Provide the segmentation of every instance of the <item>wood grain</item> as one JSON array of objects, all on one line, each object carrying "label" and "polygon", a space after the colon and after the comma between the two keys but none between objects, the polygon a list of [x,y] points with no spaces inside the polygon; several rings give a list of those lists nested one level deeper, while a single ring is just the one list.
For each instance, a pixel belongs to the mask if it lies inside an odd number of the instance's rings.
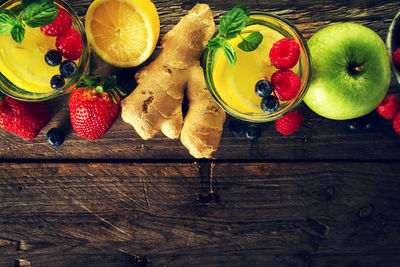
[{"label": "wood grain", "polygon": [[[108,133],[95,141],[87,141],[78,137],[73,130],[69,118],[67,95],[45,102],[53,117],[35,140],[26,140],[0,129],[0,266],[81,267],[172,266],[396,266],[400,261],[400,137],[393,131],[390,120],[382,120],[377,127],[369,131],[351,133],[346,127],[346,122],[329,120],[319,117],[302,104],[299,108],[306,118],[303,126],[293,136],[283,136],[277,133],[273,123],[262,124],[263,134],[257,142],[231,136],[226,123],[219,149],[211,161],[195,161],[178,140],[169,140],[160,134],[145,142],[120,117]],[[391,20],[400,8],[400,3],[388,0],[314,1],[263,0],[231,1],[202,1],[210,5],[217,23],[226,11],[237,4],[245,4],[252,10],[264,11],[280,15],[295,24],[308,39],[318,30],[328,25],[344,21],[352,21],[368,26],[385,39]],[[161,38],[197,1],[191,0],[154,0],[161,19]],[[138,68],[118,69],[102,61],[96,54],[92,52],[91,71],[102,76],[116,74],[120,85],[129,90],[135,87],[133,77]],[[68,135],[65,142],[60,148],[47,145],[45,134],[52,127],[62,127]],[[83,20],[90,1],[74,1],[69,2]],[[392,76],[390,92],[398,94],[399,86]],[[159,46],[150,59],[154,59],[159,51]]]},{"label": "wood grain", "polygon": [[[132,266],[138,260],[149,261],[154,266],[264,266],[267,262],[273,266],[392,266],[400,260],[400,236],[397,230],[400,226],[399,165],[383,163],[287,163],[215,164],[212,171],[212,179],[195,164],[160,164],[112,163],[65,164],[50,163],[46,164],[0,164],[0,171],[4,177],[0,181],[0,266],[11,266],[18,259],[26,260],[34,266]],[[200,203],[197,197],[211,188],[217,197],[215,203]]]}]

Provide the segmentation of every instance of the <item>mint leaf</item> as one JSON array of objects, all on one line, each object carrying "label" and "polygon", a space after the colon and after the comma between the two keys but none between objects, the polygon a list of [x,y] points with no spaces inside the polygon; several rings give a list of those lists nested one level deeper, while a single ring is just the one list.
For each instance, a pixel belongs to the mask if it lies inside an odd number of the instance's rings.
[{"label": "mint leaf", "polygon": [[22,4],[24,8],[26,7],[30,4],[39,0],[22,0]]},{"label": "mint leaf", "polygon": [[19,21],[15,14],[9,10],[3,10],[1,11],[0,12],[0,34],[7,34],[11,33],[12,29],[17,22],[18,21]]},{"label": "mint leaf", "polygon": [[250,12],[246,6],[244,5],[238,5],[234,7],[234,9],[237,8],[242,9],[244,11],[245,15],[249,17],[250,16]]},{"label": "mint leaf", "polygon": [[210,49],[215,49],[219,48],[223,46],[224,39],[220,37],[218,37],[210,39],[206,45],[207,48]]},{"label": "mint leaf", "polygon": [[241,50],[246,51],[252,51],[256,49],[262,41],[263,40],[263,36],[261,33],[257,32],[253,32],[245,38],[244,38],[242,42],[238,44],[238,46]]},{"label": "mint leaf", "polygon": [[22,22],[18,21],[21,22],[15,25],[14,26],[11,31],[11,35],[14,40],[19,43],[21,43],[23,41],[25,34],[25,28]]},{"label": "mint leaf", "polygon": [[248,10],[243,8],[244,6],[240,5],[235,7],[222,17],[220,24],[219,32],[221,36],[227,38],[227,39],[231,39],[237,36],[244,27],[249,20],[249,15],[247,15]]},{"label": "mint leaf", "polygon": [[38,0],[40,1],[35,1],[29,4],[23,11],[21,15],[22,20],[26,23],[26,25],[32,28],[39,27],[50,24],[56,18],[58,13],[57,8],[55,4],[49,1],[45,0]]},{"label": "mint leaf", "polygon": [[223,51],[228,61],[232,68],[234,66],[237,60],[236,54],[234,49],[231,44],[226,41],[223,44]]}]

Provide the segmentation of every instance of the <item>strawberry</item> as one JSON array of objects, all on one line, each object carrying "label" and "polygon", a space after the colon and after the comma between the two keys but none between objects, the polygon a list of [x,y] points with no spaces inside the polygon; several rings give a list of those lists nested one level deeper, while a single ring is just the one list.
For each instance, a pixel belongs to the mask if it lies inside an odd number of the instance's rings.
[{"label": "strawberry", "polygon": [[280,118],[275,121],[276,125],[276,130],[282,134],[285,135],[290,135],[296,131],[301,125],[304,119],[303,115],[299,112],[299,111],[295,110]]},{"label": "strawberry", "polygon": [[77,134],[84,139],[93,140],[98,138],[105,134],[109,130],[116,120],[120,112],[120,99],[115,87],[115,76],[108,78],[103,85],[98,85],[94,82],[86,79],[84,81],[87,85],[87,87],[78,88],[73,91],[70,97],[69,104],[71,122],[74,129]]},{"label": "strawberry", "polygon": [[64,57],[69,60],[76,60],[81,57],[83,45],[82,39],[79,33],[76,29],[72,28],[68,29],[63,35],[57,37],[56,40],[56,47],[59,53]]},{"label": "strawberry", "polygon": [[0,107],[0,126],[6,130],[14,133],[20,136],[25,138],[32,139],[36,137],[40,131],[48,122],[50,118],[50,114],[43,102],[27,102],[21,101],[1,94]]},{"label": "strawberry", "polygon": [[57,6],[58,14],[55,20],[51,23],[47,25],[41,27],[40,29],[44,35],[48,36],[60,36],[64,33],[69,29],[71,28],[72,24],[72,20],[69,14],[64,10]]},{"label": "strawberry", "polygon": [[400,113],[399,111],[393,120],[393,127],[396,132],[400,135]]},{"label": "strawberry", "polygon": [[398,111],[399,106],[399,102],[397,96],[393,94],[386,96],[379,105],[376,110],[383,118],[388,119],[393,119],[396,115]]}]

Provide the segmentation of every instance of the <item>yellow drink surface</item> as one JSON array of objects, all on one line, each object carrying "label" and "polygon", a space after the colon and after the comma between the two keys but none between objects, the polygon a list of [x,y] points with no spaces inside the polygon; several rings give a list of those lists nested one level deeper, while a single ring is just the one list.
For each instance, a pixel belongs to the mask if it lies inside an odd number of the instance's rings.
[{"label": "yellow drink surface", "polygon": [[33,93],[41,93],[54,92],[50,85],[50,81],[51,77],[59,73],[59,68],[47,65],[44,58],[48,50],[55,49],[55,37],[49,37],[44,35],[40,30],[40,28],[32,28],[26,27],[25,37],[21,44],[18,43],[12,39],[11,34],[0,34],[0,45],[1,49],[0,54],[0,71],[7,79],[20,88]]},{"label": "yellow drink surface", "polygon": [[232,68],[223,53],[222,49],[219,49],[214,58],[215,62],[213,73],[213,80],[217,92],[224,102],[231,107],[243,113],[262,113],[260,106],[261,98],[255,94],[255,84],[261,79],[266,78],[270,80],[271,76],[277,69],[271,65],[269,57],[269,52],[273,44],[285,36],[265,26],[259,25],[251,25],[242,30],[242,36],[245,37],[255,31],[259,31],[263,36],[263,41],[254,51],[248,52],[244,51],[236,46],[243,40],[240,36],[230,40],[229,43],[234,47],[237,58],[237,62]]}]

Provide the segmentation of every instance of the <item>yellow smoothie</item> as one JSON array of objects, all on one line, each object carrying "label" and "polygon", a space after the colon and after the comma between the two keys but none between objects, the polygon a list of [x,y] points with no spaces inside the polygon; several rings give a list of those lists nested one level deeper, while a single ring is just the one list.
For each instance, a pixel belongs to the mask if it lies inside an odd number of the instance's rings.
[{"label": "yellow smoothie", "polygon": [[40,30],[40,28],[32,28],[26,27],[25,37],[21,44],[20,44],[13,40],[10,34],[0,34],[0,72],[10,81],[15,85],[27,91],[34,93],[43,93],[54,92],[50,85],[50,81],[51,77],[59,73],[59,68],[48,66],[44,59],[46,52],[52,49],[55,49],[55,38],[53,37],[45,36]]},{"label": "yellow smoothie", "polygon": [[271,65],[269,57],[269,52],[273,44],[284,37],[282,34],[268,27],[261,25],[250,25],[242,30],[241,36],[245,37],[255,31],[259,31],[263,36],[263,41],[254,51],[248,52],[241,50],[237,46],[243,39],[239,36],[228,41],[234,47],[237,58],[237,62],[232,68],[223,53],[222,49],[218,50],[214,58],[215,62],[213,73],[213,79],[216,90],[223,101],[229,106],[243,113],[263,113],[260,104],[261,98],[255,94],[255,85],[259,80],[267,78],[269,81],[272,75],[277,69]]}]

